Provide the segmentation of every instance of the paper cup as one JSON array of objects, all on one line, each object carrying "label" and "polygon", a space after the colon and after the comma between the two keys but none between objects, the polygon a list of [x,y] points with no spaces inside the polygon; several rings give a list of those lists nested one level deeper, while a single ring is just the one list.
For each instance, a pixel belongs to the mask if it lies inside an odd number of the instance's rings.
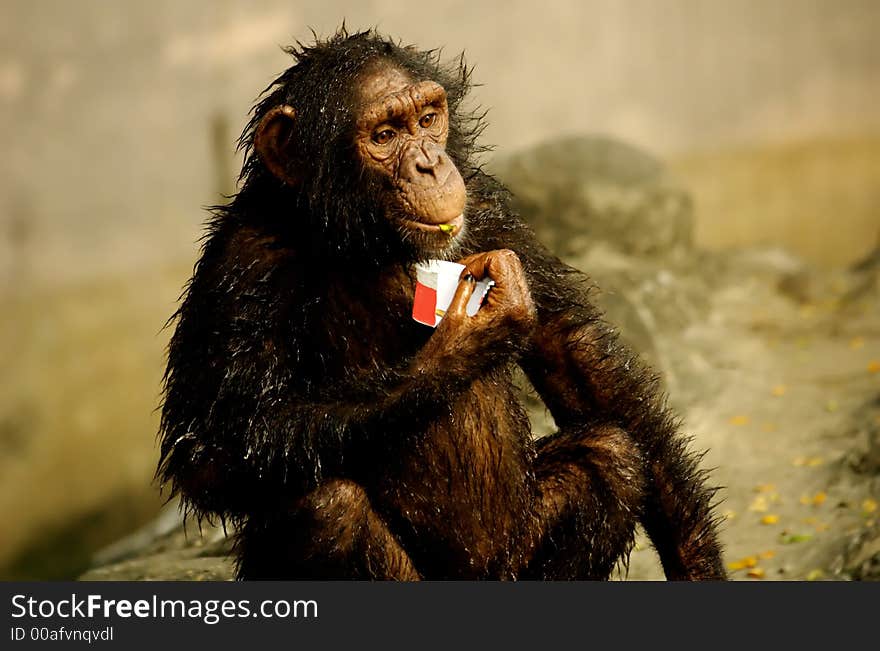
[{"label": "paper cup", "polygon": [[[440,323],[453,298],[459,282],[460,276],[465,267],[458,263],[439,260],[432,260],[415,266],[417,277],[412,315],[413,319],[420,323],[434,327]],[[495,282],[487,278],[477,282],[466,308],[468,316],[476,315],[489,289]]]}]

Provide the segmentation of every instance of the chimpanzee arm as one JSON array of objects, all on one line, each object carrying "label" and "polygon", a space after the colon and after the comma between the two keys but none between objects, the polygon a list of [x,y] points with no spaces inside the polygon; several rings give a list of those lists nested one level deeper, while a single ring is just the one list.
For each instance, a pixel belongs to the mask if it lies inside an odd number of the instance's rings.
[{"label": "chimpanzee arm", "polygon": [[482,250],[510,248],[519,256],[538,313],[532,348],[523,355],[520,363],[561,429],[597,422],[611,423],[627,431],[640,447],[647,463],[646,502],[640,519],[656,548],[667,576],[672,579],[723,579],[725,575],[711,507],[714,490],[704,485],[705,475],[698,467],[700,457],[687,449],[688,439],[679,433],[675,416],[667,409],[655,375],[640,362],[637,356],[623,345],[614,329],[603,320],[601,312],[589,301],[589,279],[545,250],[527,226],[496,205],[482,217],[476,234]]},{"label": "chimpanzee arm", "polygon": [[[434,352],[426,347],[424,354],[396,369],[379,370],[355,384],[333,387],[334,394],[303,396],[291,390],[291,372],[265,351],[237,355],[235,364],[230,364],[213,396],[207,401],[192,401],[192,395],[205,380],[175,368],[167,387],[162,422],[164,462],[160,473],[201,512],[226,514],[232,517],[261,508],[278,511],[285,501],[311,490],[325,478],[345,475],[339,465],[354,444],[381,444],[386,432],[419,432],[447,408],[478,371],[476,365],[462,366],[471,357],[463,356],[448,363],[434,364]],[[205,403],[212,405],[209,411],[199,409]]]},{"label": "chimpanzee arm", "polygon": [[296,291],[283,284],[292,274],[284,268],[284,260],[272,259],[272,249],[256,245],[254,239],[237,234],[233,246],[210,242],[177,316],[178,322],[170,346],[161,424],[162,460],[157,474],[199,514],[220,514],[234,519],[261,509],[277,513],[326,478],[344,476],[345,454],[362,441],[380,445],[385,432],[418,431],[437,418],[471,381],[502,361],[494,355],[476,354],[489,338],[454,327],[465,319],[467,297],[461,288],[447,315],[419,353],[396,368],[377,368],[361,377],[322,388],[322,379],[315,377],[308,392],[302,390],[302,370],[293,358],[295,332],[277,326],[286,322],[278,296],[294,300]]},{"label": "chimpanzee arm", "polygon": [[[340,463],[352,444],[380,438],[385,431],[399,431],[408,427],[416,431],[455,395],[455,384],[435,385],[436,376],[390,372],[374,379],[375,390],[320,401],[278,391],[262,392],[272,378],[271,371],[251,385],[245,377],[228,377],[211,413],[190,419],[178,411],[182,398],[175,394],[167,394],[163,416],[163,462],[160,473],[164,481],[171,480],[174,492],[181,492],[198,513],[215,513],[233,518],[258,511],[281,512],[292,505],[293,499],[307,492],[329,477],[345,475]],[[249,361],[254,370],[265,368],[257,358]],[[255,401],[254,392],[261,394]]]},{"label": "chimpanzee arm", "polygon": [[725,575],[711,511],[712,490],[704,485],[705,474],[698,468],[699,456],[687,450],[687,439],[678,432],[676,420],[666,407],[655,376],[620,342],[616,332],[602,319],[599,312],[579,296],[577,274],[551,264],[546,270],[557,278],[544,273],[533,283],[539,325],[535,330],[534,349],[523,358],[523,367],[561,428],[598,419],[613,422],[629,433],[642,449],[647,462],[647,489],[642,522],[659,554],[667,576],[674,579],[722,579]]},{"label": "chimpanzee arm", "polygon": [[704,475],[698,468],[699,456],[687,450],[687,440],[677,430],[675,419],[666,407],[655,376],[620,341],[617,334],[586,299],[581,277],[574,271],[545,259],[528,261],[541,264],[531,284],[538,309],[539,326],[536,330],[533,351],[523,360],[523,366],[560,426],[597,418],[610,420],[627,431],[642,448],[647,462],[647,495],[642,521],[661,558],[667,577],[677,579],[719,579],[725,576],[711,508],[713,490],[704,486]]}]

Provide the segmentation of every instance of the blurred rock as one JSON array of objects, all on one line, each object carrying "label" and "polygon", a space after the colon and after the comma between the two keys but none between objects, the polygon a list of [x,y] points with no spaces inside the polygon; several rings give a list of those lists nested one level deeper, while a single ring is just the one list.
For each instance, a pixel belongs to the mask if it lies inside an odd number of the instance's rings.
[{"label": "blurred rock", "polygon": [[867,302],[880,296],[880,241],[872,252],[851,268],[856,281],[843,298],[847,303],[856,304]]},{"label": "blurred rock", "polygon": [[671,371],[654,339],[659,328],[680,328],[704,313],[706,289],[688,280],[690,273],[681,273],[693,265],[693,204],[687,192],[672,179],[661,162],[650,154],[615,139],[596,136],[580,136],[554,140],[495,161],[491,170],[513,191],[515,208],[524,216],[547,246],[569,264],[587,273],[599,285],[594,299],[606,313],[609,321],[619,329],[622,339],[659,372],[669,386]]},{"label": "blurred rock", "polygon": [[848,540],[841,554],[834,561],[835,570],[841,577],[858,581],[880,581],[880,524],[875,524],[860,530]]},{"label": "blurred rock", "polygon": [[[142,553],[164,537],[175,532],[183,526],[183,520],[178,501],[176,499],[164,507],[155,519],[124,538],[100,550],[94,556],[91,563],[95,566],[104,566],[127,560]],[[199,537],[203,532],[199,530]]]},{"label": "blurred rock", "polygon": [[231,541],[224,527],[205,522],[199,524],[190,520],[185,525],[176,500],[165,507],[156,520],[95,555],[92,568],[79,578],[84,581],[119,580],[189,580],[204,581],[231,580],[234,575],[234,566],[229,556]]},{"label": "blurred rock", "polygon": [[857,411],[853,423],[851,435],[856,444],[850,456],[850,465],[855,471],[880,478],[880,393]]},{"label": "blurred rock", "polygon": [[516,209],[532,223],[541,239],[561,256],[586,250],[600,242],[605,242],[629,255],[655,256],[692,248],[694,223],[693,204],[687,192],[670,178],[663,165],[654,157],[636,148],[611,138],[580,136],[551,141],[496,161],[491,170],[514,192]]}]

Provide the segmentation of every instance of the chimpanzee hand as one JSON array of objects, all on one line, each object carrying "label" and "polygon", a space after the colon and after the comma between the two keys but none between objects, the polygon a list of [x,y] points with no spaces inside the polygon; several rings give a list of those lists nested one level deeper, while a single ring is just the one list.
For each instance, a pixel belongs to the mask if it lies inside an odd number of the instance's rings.
[{"label": "chimpanzee hand", "polygon": [[[441,366],[444,370],[454,369],[466,376],[472,371],[481,372],[527,345],[536,319],[536,311],[518,256],[511,250],[496,250],[470,256],[460,261],[465,267],[455,295],[439,325],[420,355],[420,366]],[[466,306],[473,292],[476,280],[488,277],[495,282],[476,315],[469,317],[466,312]]]},{"label": "chimpanzee hand", "polygon": [[478,280],[488,277],[495,283],[489,292],[480,310],[472,319],[472,327],[482,330],[502,330],[513,336],[527,336],[535,325],[536,311],[520,261],[514,251],[503,249],[473,255],[458,261],[466,267],[462,275],[463,279],[471,276]]}]

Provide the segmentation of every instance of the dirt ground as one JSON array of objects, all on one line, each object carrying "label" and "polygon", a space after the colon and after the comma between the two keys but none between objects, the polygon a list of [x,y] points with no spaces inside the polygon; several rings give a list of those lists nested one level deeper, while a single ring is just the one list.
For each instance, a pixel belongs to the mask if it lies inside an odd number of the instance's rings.
[{"label": "dirt ground", "polygon": [[[701,398],[682,409],[686,430],[694,435],[694,448],[707,450],[705,465],[714,468],[711,479],[721,487],[719,512],[725,517],[721,534],[732,579],[792,580],[844,578],[853,561],[852,541],[876,535],[880,489],[878,475],[863,474],[870,433],[880,430],[880,310],[876,299],[858,298],[858,283],[843,274],[824,276],[808,295],[788,296],[756,274],[712,294],[708,320],[688,326],[676,343],[686,350],[682,363],[698,371],[708,384],[700,389]],[[628,579],[660,579],[663,575],[646,541],[641,539],[630,564]]]}]

